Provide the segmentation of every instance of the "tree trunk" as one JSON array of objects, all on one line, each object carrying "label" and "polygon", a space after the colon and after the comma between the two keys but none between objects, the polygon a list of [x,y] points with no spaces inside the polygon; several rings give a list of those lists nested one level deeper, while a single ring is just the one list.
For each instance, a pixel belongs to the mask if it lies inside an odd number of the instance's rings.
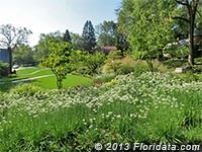
[{"label": "tree trunk", "polygon": [[189,48],[190,46],[189,50],[190,50],[188,61],[190,66],[193,67],[194,65],[194,55],[195,57],[194,53],[195,55],[194,51],[195,53],[194,42],[194,38],[193,40],[194,34],[193,33],[194,31],[192,27],[190,27],[190,41],[189,39],[190,43],[190,44]]},{"label": "tree trunk", "polygon": [[190,21],[189,26],[189,31],[190,39],[189,37],[190,47],[189,45],[190,49],[189,47],[190,52],[188,60],[190,66],[193,67],[195,63],[194,64],[195,53],[194,38],[194,34],[195,22],[194,24],[195,20],[195,12],[192,12],[194,11],[190,8],[188,8],[189,10],[189,17]]},{"label": "tree trunk", "polygon": [[9,74],[12,74],[12,68],[13,64],[12,59],[12,51],[11,47],[8,47],[9,57]]}]

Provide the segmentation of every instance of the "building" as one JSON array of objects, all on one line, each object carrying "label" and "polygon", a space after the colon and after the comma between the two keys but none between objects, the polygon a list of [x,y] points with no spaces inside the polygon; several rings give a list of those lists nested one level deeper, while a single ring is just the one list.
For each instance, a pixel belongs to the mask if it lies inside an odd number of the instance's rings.
[{"label": "building", "polygon": [[[9,56],[9,53],[7,49],[4,49],[0,48],[0,62],[4,62],[9,63],[9,58],[10,60]],[[0,77],[5,76],[7,76],[9,73],[9,69],[5,70],[7,69],[2,69],[1,67],[0,72]]]},{"label": "building", "polygon": [[114,46],[100,46],[102,47],[98,47],[97,50],[105,54],[106,55],[107,55],[112,51],[114,51],[118,49]]},{"label": "building", "polygon": [[9,53],[7,49],[2,49],[1,47],[0,52],[0,61],[1,61],[9,63]]}]

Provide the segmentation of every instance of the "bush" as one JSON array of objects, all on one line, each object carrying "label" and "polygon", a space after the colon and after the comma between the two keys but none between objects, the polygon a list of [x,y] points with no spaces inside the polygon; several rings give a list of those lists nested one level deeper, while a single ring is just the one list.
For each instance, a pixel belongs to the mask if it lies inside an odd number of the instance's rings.
[{"label": "bush", "polygon": [[143,72],[150,71],[150,70],[147,63],[146,62],[138,61],[137,61],[135,66],[135,70],[134,71],[136,76],[138,76],[142,74]]},{"label": "bush", "polygon": [[0,61],[0,76],[8,76],[8,72],[9,64],[5,62]]},{"label": "bush", "polygon": [[132,72],[134,72],[135,68],[133,66],[125,64],[121,64],[119,68],[117,69],[116,73],[117,75],[128,74]]},{"label": "bush", "polygon": [[188,57],[189,51],[189,47],[187,46],[182,46],[184,47],[177,45],[172,45],[174,46],[169,46],[164,49],[164,53],[167,54],[169,54],[173,57],[178,57],[184,59],[187,55]]},{"label": "bush", "polygon": [[100,81],[109,82],[116,77],[116,75],[112,73],[108,73],[110,74],[103,74],[99,75],[94,78],[94,82]]},{"label": "bush", "polygon": [[42,88],[36,85],[25,83],[21,84],[20,84],[16,86],[10,90],[11,93],[20,95],[21,96],[33,96],[37,93],[43,90],[42,89]]}]

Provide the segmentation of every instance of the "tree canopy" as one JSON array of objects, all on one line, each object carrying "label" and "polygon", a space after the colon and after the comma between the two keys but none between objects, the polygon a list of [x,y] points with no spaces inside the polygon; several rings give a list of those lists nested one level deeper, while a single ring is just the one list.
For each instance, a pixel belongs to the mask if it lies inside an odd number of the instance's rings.
[{"label": "tree canopy", "polygon": [[99,46],[115,46],[115,40],[117,27],[116,23],[115,23],[112,21],[104,21],[104,22],[100,24],[97,26],[96,26],[98,37],[98,38],[97,42]]},{"label": "tree canopy", "polygon": [[151,58],[158,57],[161,53],[159,50],[166,44],[171,41],[173,35],[171,30],[174,25],[171,17],[172,11],[176,6],[174,1],[161,0],[163,1],[149,0],[124,0],[121,8],[118,13],[119,17],[118,18],[118,25],[119,31],[127,36],[127,39],[135,55],[135,58]]},{"label": "tree canopy", "polygon": [[7,48],[9,52],[9,73],[12,73],[12,64],[13,66],[12,57],[13,59],[12,54],[13,53],[12,51],[19,45],[25,43],[27,43],[28,37],[31,33],[32,35],[32,31],[24,27],[25,28],[17,28],[10,24],[8,24],[0,26],[0,45]]}]

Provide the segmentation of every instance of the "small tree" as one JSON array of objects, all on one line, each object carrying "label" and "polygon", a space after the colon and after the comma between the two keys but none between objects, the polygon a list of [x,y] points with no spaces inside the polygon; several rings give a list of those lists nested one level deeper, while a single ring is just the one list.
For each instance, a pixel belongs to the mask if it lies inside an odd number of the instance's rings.
[{"label": "small tree", "polygon": [[83,59],[82,57],[83,63],[83,65],[87,67],[88,70],[90,75],[93,75],[99,73],[99,68],[104,64],[105,58],[104,54],[99,52],[94,53],[96,54],[89,54],[91,53],[84,54]]},{"label": "small tree", "polygon": [[50,53],[41,63],[41,65],[45,67],[50,68],[55,75],[56,76],[57,84],[58,89],[61,89],[63,87],[62,83],[63,79],[65,79],[67,74],[71,72],[72,71],[71,60],[70,62],[71,45],[69,43],[65,42],[62,42],[58,43],[52,43],[49,48],[50,48]]}]

